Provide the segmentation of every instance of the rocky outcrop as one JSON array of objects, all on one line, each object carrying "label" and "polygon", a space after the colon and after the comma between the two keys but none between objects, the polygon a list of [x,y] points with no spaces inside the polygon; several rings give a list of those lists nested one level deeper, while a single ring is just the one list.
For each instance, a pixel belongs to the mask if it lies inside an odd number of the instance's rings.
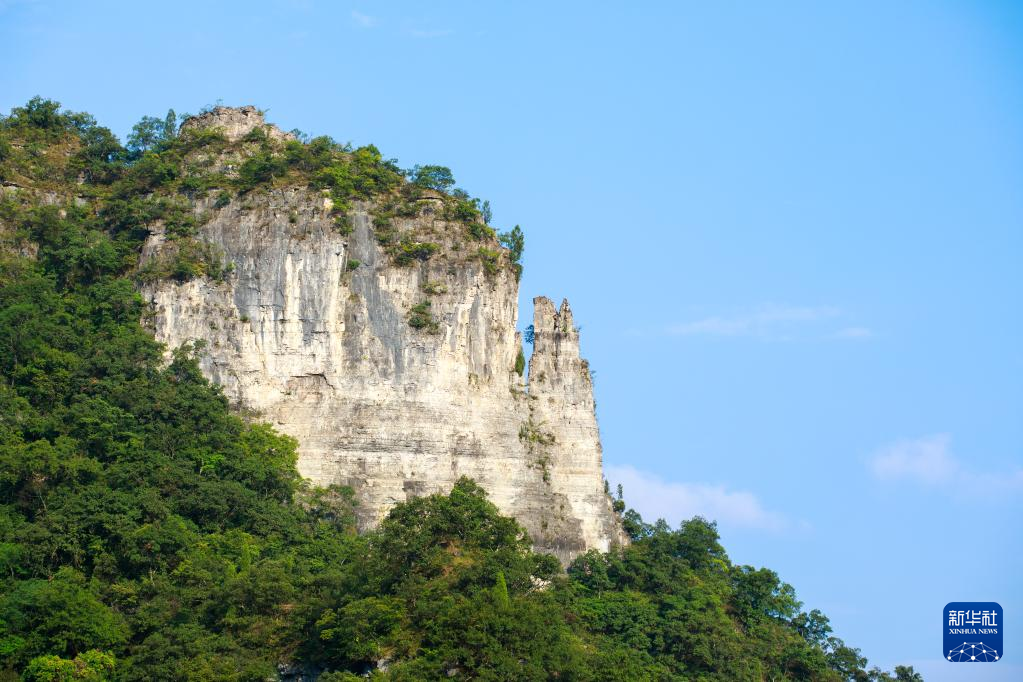
[{"label": "rocky outcrop", "polygon": [[255,106],[231,107],[217,106],[198,115],[187,118],[181,126],[182,133],[191,129],[216,129],[223,134],[228,141],[237,141],[243,139],[255,129],[259,129],[272,139],[287,140],[296,139],[293,134],[284,132],[275,126],[267,124],[262,113]]},{"label": "rocky outcrop", "polygon": [[[394,504],[417,495],[448,491],[463,474],[481,483],[500,510],[517,518],[528,530],[537,547],[566,561],[590,547],[605,550],[624,539],[604,487],[600,444],[587,362],[579,357],[579,338],[567,300],[557,309],[546,297],[534,299],[534,348],[526,381],[515,369],[519,353],[517,277],[510,269],[488,269],[433,212],[427,200],[420,215],[396,221],[397,231],[429,232],[442,251],[429,259],[398,266],[373,235],[371,205],[358,202],[350,213],[350,234],[339,233],[330,214],[330,200],[307,188],[283,188],[248,194],[220,207],[209,198],[195,201],[195,212],[209,217],[198,235],[229,263],[227,278],[150,282],[142,289],[153,310],[151,322],[158,338],[172,348],[193,340],[203,340],[202,368],[237,406],[255,413],[299,440],[299,471],[317,484],[346,484],[356,489],[360,527],[374,527]],[[410,312],[427,300],[434,325],[429,329],[410,326]],[[157,231],[148,240],[142,258],[158,257],[165,237]],[[242,123],[230,134],[244,135]]]}]

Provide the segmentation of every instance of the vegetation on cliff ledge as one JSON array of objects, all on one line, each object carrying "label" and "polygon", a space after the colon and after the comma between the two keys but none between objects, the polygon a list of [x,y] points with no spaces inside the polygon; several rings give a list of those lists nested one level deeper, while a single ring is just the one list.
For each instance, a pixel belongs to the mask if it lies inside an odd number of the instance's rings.
[{"label": "vegetation on cliff ledge", "polygon": [[132,280],[139,246],[156,214],[187,238],[191,225],[171,198],[154,191],[154,177],[174,177],[164,152],[125,150],[87,115],[62,113],[54,104],[37,99],[0,121],[0,178],[10,187],[0,213],[0,543],[0,680],[273,680],[301,670],[325,682],[356,679],[605,680],[916,680],[911,669],[865,671],[866,659],[833,635],[823,613],[803,610],[792,589],[769,570],[731,564],[711,523],[697,517],[673,528],[625,513],[631,546],[579,557],[565,573],[551,556],[534,554],[520,525],[500,515],[477,485],[463,478],[450,493],[400,503],[375,532],[356,535],[351,490],[310,488],[297,474],[295,441],[232,413],[219,389],[202,378],[195,357],[202,349],[180,349],[165,363],[162,349],[139,323],[147,313]]}]

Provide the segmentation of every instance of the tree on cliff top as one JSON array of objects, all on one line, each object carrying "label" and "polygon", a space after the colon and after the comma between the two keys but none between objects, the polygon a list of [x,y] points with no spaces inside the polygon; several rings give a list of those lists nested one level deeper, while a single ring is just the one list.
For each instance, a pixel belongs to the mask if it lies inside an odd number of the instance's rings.
[{"label": "tree on cliff top", "polygon": [[410,178],[413,183],[421,187],[441,191],[446,191],[453,187],[455,183],[451,170],[447,167],[435,165],[416,165],[412,170],[410,174]]},{"label": "tree on cliff top", "polygon": [[163,119],[145,115],[139,122],[134,125],[126,143],[126,147],[132,158],[139,158],[146,152],[157,148],[162,144],[175,138],[177,134],[177,116],[171,108]]}]

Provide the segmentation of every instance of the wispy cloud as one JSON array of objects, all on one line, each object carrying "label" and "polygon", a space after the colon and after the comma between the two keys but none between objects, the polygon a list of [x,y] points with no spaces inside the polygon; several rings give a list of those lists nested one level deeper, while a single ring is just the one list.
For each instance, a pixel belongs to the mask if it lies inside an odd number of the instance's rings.
[{"label": "wispy cloud", "polygon": [[723,526],[774,531],[781,531],[790,525],[783,515],[767,510],[755,495],[750,492],[731,490],[722,485],[665,481],[657,476],[627,465],[606,467],[606,476],[613,487],[620,483],[623,487],[627,503],[634,508],[649,522],[662,517],[673,525],[697,515],[717,521]]},{"label": "wispy cloud", "polygon": [[794,326],[837,317],[842,313],[838,308],[830,306],[797,306],[772,304],[763,306],[751,312],[725,316],[713,316],[668,326],[665,333],[674,336],[743,336],[761,338],[771,338],[786,337]]},{"label": "wispy cloud", "polygon": [[356,10],[351,10],[351,17],[354,22],[361,27],[366,28],[371,28],[377,25],[377,20],[375,17],[361,13]]},{"label": "wispy cloud", "polygon": [[842,324],[846,314],[840,307],[826,305],[797,305],[765,304],[751,310],[707,316],[658,328],[630,328],[625,331],[628,336],[639,337],[652,336],[746,338],[763,341],[789,341],[805,339],[830,340],[852,340],[863,341],[875,337],[874,331],[866,326]]},{"label": "wispy cloud", "polygon": [[901,440],[879,449],[870,459],[869,466],[874,476],[880,480],[892,482],[905,481],[940,489],[955,495],[968,495],[977,491],[1010,491],[1023,490],[1023,468],[1005,472],[993,472],[984,468],[968,466],[952,453],[950,434],[937,434],[918,438]]},{"label": "wispy cloud", "polygon": [[949,451],[950,438],[949,434],[939,434],[915,439],[901,440],[883,448],[874,454],[870,462],[871,470],[877,478],[884,480],[909,479],[928,484],[938,484],[954,479],[959,473],[960,465],[951,455]]}]

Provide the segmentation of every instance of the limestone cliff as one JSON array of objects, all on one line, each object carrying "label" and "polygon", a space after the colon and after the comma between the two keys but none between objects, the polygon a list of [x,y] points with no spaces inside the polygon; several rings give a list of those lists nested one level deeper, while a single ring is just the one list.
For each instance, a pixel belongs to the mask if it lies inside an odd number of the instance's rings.
[{"label": "limestone cliff", "polygon": [[[393,504],[413,496],[447,491],[460,475],[472,477],[486,489],[495,505],[525,525],[536,545],[566,561],[589,547],[604,550],[624,539],[604,487],[601,448],[587,363],[580,356],[578,335],[567,300],[557,309],[547,297],[534,299],[534,349],[526,380],[515,370],[522,343],[518,333],[518,281],[513,269],[487,267],[442,217],[436,198],[427,193],[417,199],[414,214],[395,219],[391,229],[438,245],[438,255],[396,264],[374,233],[372,201],[355,202],[347,215],[347,230],[338,231],[329,197],[308,187],[280,186],[247,194],[226,204],[211,197],[193,199],[192,208],[205,219],[197,234],[226,262],[228,274],[219,281],[204,276],[183,283],[161,278],[143,285],[143,296],[153,305],[151,322],[158,338],[172,348],[193,340],[203,340],[202,369],[236,404],[261,416],[299,441],[300,473],[319,484],[343,483],[356,489],[360,527],[375,526]],[[265,124],[256,110],[220,108],[185,125],[218,128],[230,139],[240,139],[257,127],[282,140],[288,136]],[[147,240],[142,262],[156,259],[167,246],[167,235],[157,228]],[[415,311],[427,311],[429,324],[409,324]]]}]

